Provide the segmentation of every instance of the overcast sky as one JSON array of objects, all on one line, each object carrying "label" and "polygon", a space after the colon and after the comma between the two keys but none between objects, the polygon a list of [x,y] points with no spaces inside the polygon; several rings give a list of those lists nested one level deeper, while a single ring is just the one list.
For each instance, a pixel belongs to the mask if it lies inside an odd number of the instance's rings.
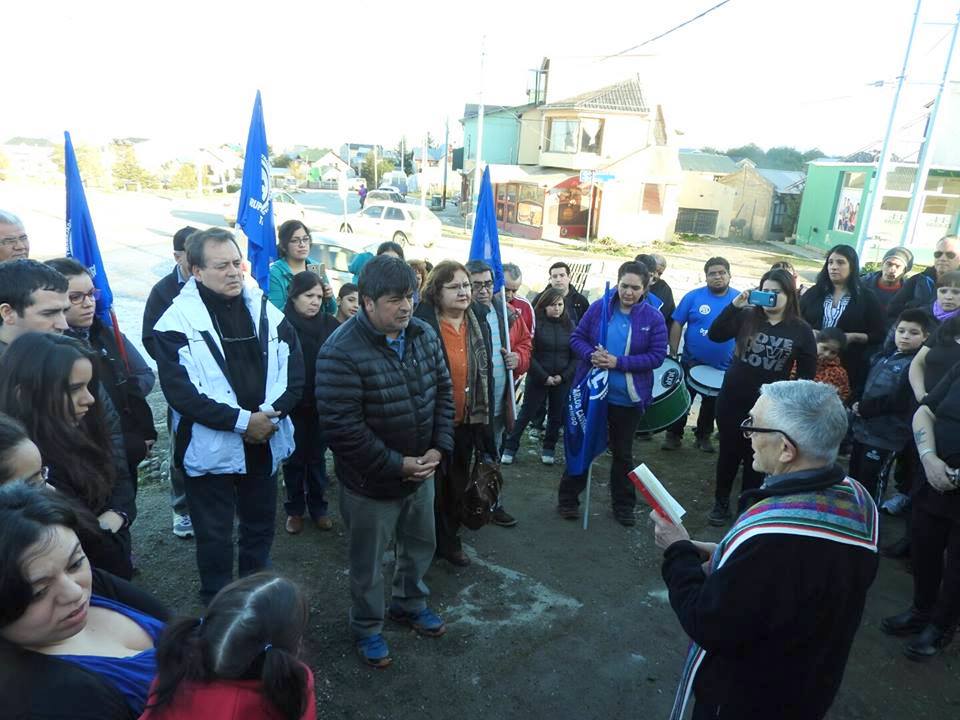
[{"label": "overcast sky", "polygon": [[[695,22],[620,59],[599,59],[640,43],[705,10],[720,0],[534,2],[490,0],[482,4],[439,1],[267,2],[196,0],[160,3],[31,1],[5,4],[3,37],[4,71],[0,142],[14,135],[57,137],[70,128],[76,144],[126,136],[158,138],[191,145],[245,141],[255,89],[262,90],[268,139],[275,146],[297,143],[338,147],[344,141],[394,144],[402,133],[419,139],[427,128],[439,139],[448,116],[455,136],[464,103],[478,101],[482,83],[488,103],[523,104],[531,73],[545,55],[553,60],[548,102],[639,74],[653,102],[662,102],[667,122],[679,146],[789,145],[847,154],[882,138],[915,4],[912,0],[734,0]],[[938,82],[949,38],[946,25],[923,25],[916,39],[911,80]],[[929,84],[907,89],[898,126],[918,116],[936,89]],[[923,21],[952,22],[957,2],[925,0]],[[484,36],[487,54],[482,77],[480,56]],[[868,84],[885,79],[881,89]]]}]

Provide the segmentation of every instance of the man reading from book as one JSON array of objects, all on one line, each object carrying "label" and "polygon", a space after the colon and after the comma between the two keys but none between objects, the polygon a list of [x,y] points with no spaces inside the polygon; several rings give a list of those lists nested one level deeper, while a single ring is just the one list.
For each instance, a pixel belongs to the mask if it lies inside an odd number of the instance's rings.
[{"label": "man reading from book", "polygon": [[877,573],[877,510],[868,492],[836,464],[837,450],[847,428],[846,413],[834,387],[804,379],[762,385],[761,396],[741,425],[753,447],[755,471],[767,474],[762,487],[743,493],[740,499],[741,516],[719,544],[691,542],[686,530],[652,511],[656,544],[665,550],[662,571],[672,605],[685,632],[693,639],[670,720],[680,720],[692,693],[695,699],[693,719],[773,718],[810,720],[824,717],[838,690],[854,636],[861,620],[866,594]]}]

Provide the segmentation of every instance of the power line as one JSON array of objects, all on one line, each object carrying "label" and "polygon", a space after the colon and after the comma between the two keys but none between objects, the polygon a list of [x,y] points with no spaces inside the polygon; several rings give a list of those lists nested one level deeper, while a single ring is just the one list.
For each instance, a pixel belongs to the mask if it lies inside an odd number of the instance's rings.
[{"label": "power line", "polygon": [[638,44],[622,51],[614,54],[602,57],[600,61],[624,55],[632,51],[654,42],[690,24],[725,5],[731,0],[722,0],[722,1],[680,24],[673,27],[668,30]]}]

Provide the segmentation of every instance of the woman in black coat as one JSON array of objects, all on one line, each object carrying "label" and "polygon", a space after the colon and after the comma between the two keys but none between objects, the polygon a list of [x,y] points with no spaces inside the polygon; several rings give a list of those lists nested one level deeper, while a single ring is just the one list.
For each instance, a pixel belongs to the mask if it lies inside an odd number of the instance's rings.
[{"label": "woman in black coat", "polygon": [[553,465],[555,448],[558,439],[571,380],[576,369],[578,360],[570,346],[570,337],[575,328],[574,323],[566,312],[563,293],[555,288],[548,288],[538,297],[535,309],[537,323],[533,346],[533,353],[524,388],[523,402],[520,413],[513,430],[505,441],[501,464],[511,464],[518,449],[522,434],[527,426],[546,404],[548,408],[548,420],[542,448],[541,459],[544,464]]},{"label": "woman in black coat", "polygon": [[316,273],[305,271],[294,276],[289,287],[289,294],[284,311],[285,316],[297,332],[303,354],[305,379],[301,401],[291,414],[294,427],[295,451],[283,464],[283,473],[286,492],[285,510],[287,514],[285,529],[290,535],[302,532],[304,515],[307,511],[319,530],[330,530],[332,526],[324,493],[329,481],[326,473],[325,460],[326,447],[320,434],[315,395],[316,358],[321,346],[340,324],[333,316],[320,311],[324,300],[322,281]]},{"label": "woman in black coat", "polygon": [[800,298],[801,315],[816,332],[828,327],[836,327],[846,334],[847,348],[839,355],[849,377],[851,389],[850,403],[858,399],[865,381],[869,364],[868,346],[882,343],[885,333],[884,315],[879,302],[871,290],[862,285],[859,272],[859,260],[855,249],[847,245],[840,244],[831,249],[813,287]]}]

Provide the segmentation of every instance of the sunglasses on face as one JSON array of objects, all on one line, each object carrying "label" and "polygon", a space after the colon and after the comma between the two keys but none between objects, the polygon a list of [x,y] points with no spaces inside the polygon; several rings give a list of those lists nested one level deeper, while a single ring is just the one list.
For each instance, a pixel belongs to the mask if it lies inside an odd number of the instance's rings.
[{"label": "sunglasses on face", "polygon": [[934,251],[933,256],[936,260],[944,256],[948,259],[953,260],[957,258],[957,253],[952,251]]},{"label": "sunglasses on face", "polygon": [[799,447],[795,441],[785,432],[778,429],[758,427],[753,425],[753,418],[749,416],[743,420],[740,426],[744,437],[748,439],[755,433],[760,434],[777,433],[783,436],[795,448]]}]

